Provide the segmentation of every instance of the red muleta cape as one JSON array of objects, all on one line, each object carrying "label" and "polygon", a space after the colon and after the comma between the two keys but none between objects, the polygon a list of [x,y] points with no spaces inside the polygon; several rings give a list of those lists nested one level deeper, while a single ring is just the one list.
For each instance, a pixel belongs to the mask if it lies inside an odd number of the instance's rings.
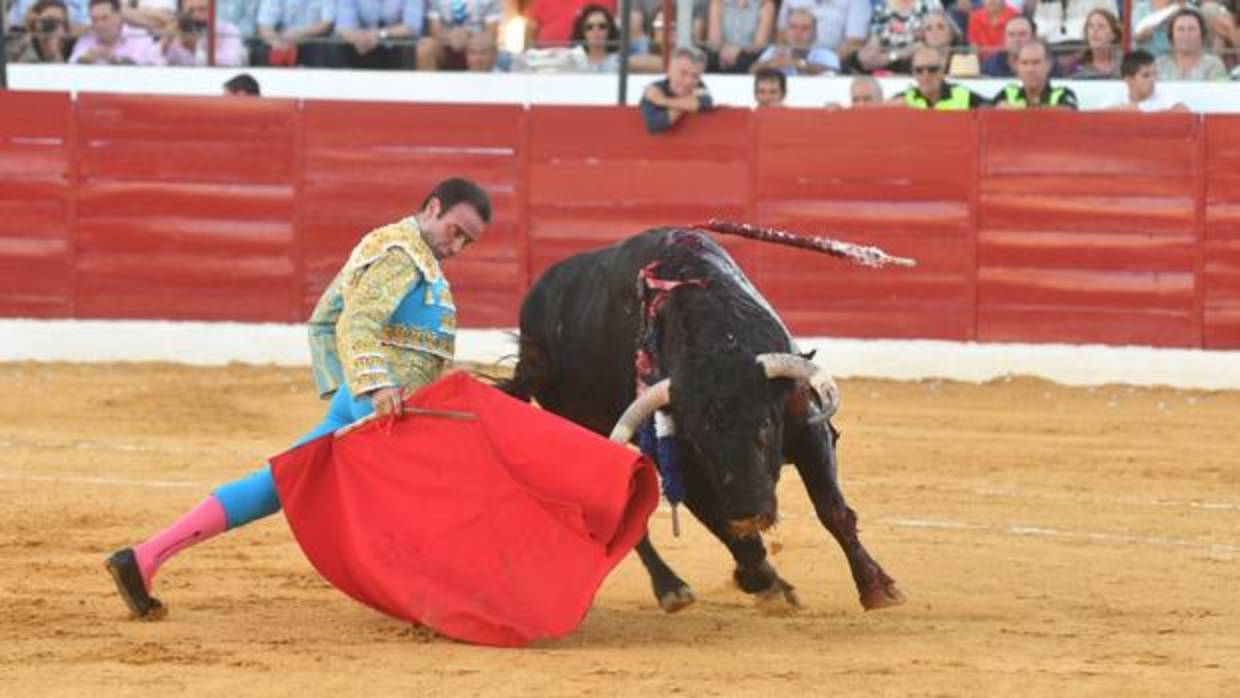
[{"label": "red muleta cape", "polygon": [[374,421],[338,438],[328,435],[272,458],[272,470],[285,515],[296,538],[311,563],[334,586],[360,602],[398,618],[424,624],[449,637],[484,645],[515,646],[568,634],[582,622],[602,581],[643,535],[659,496],[654,467],[637,453],[556,416],[510,397],[462,373],[452,373],[405,399],[408,406],[473,413],[477,419],[461,420],[414,414],[395,421]]}]

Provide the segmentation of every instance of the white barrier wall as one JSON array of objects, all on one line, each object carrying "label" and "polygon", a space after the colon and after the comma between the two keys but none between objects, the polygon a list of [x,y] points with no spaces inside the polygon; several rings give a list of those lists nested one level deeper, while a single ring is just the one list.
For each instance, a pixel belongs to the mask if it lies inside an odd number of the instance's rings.
[{"label": "white barrier wall", "polygon": [[[617,103],[618,79],[615,75],[434,73],[405,71],[359,71],[294,68],[170,68],[18,64],[9,66],[9,87],[20,90],[201,95],[221,95],[223,82],[243,69],[257,78],[266,96],[290,98],[471,103],[608,105]],[[1199,112],[1240,112],[1240,83],[1159,83],[1159,89]],[[791,106],[814,107],[833,102],[847,105],[849,77],[795,77],[790,80],[788,101]],[[751,77],[708,74],[705,80],[719,104],[743,107],[753,106]],[[1062,81],[1077,93],[1082,109],[1099,109],[1122,97],[1126,88],[1121,81]],[[984,96],[994,96],[1009,80],[960,80]],[[629,104],[636,104],[645,85],[660,76],[633,75],[628,86]],[[884,94],[892,95],[912,83],[910,78],[883,78]]]},{"label": "white barrier wall", "polygon": [[[1017,344],[985,344],[922,340],[877,340],[802,338],[801,350],[817,349],[816,362],[838,377],[872,377],[911,380],[933,378],[980,382],[1008,375],[1036,376],[1068,385],[1101,385],[1115,383],[1202,389],[1240,389],[1240,352],[1130,347]],[[148,321],[53,321],[0,319],[0,361],[61,361],[84,362],[167,361],[200,365],[220,365],[232,362],[259,364],[306,365],[310,364],[304,325]],[[458,338],[457,359],[490,363],[517,353],[513,330],[462,330]]]}]

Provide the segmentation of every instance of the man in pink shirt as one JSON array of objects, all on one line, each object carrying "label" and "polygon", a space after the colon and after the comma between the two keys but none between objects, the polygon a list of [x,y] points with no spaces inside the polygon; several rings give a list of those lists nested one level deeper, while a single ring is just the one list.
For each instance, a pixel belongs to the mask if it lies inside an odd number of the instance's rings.
[{"label": "man in pink shirt", "polygon": [[165,61],[157,45],[147,32],[124,25],[118,0],[91,0],[89,7],[91,29],[78,40],[70,57],[70,63],[126,65],[163,65]]},{"label": "man in pink shirt", "polygon": [[[168,64],[182,66],[207,65],[207,32],[209,13],[209,0],[182,0],[181,12],[174,23],[166,29],[160,47]],[[240,66],[245,64],[245,51],[239,28],[230,23],[217,20],[215,27],[215,66]]]}]

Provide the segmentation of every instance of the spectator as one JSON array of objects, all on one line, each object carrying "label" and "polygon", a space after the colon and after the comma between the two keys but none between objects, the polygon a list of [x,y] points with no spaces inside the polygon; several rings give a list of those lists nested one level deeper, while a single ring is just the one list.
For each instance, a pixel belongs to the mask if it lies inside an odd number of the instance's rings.
[{"label": "spectator", "polygon": [[669,62],[668,73],[664,79],[647,86],[640,104],[640,110],[647,131],[652,134],[664,132],[691,114],[709,112],[714,108],[713,100],[701,78],[705,65],[705,57],[697,48],[681,47],[674,51]]},{"label": "spectator", "polygon": [[1207,47],[1209,51],[1222,59],[1225,65],[1229,70],[1236,65],[1238,60],[1237,49],[1240,45],[1240,28],[1237,24],[1236,15],[1226,7],[1218,2],[1205,2],[1201,7],[1202,14],[1208,28],[1207,35]]},{"label": "spectator", "polygon": [[[634,46],[633,51],[638,54],[656,51],[662,42],[662,30],[664,22],[662,15],[663,0],[633,0],[630,16],[630,29],[632,33]],[[695,45],[706,42],[707,18],[709,11],[709,0],[693,0],[692,19],[690,30],[690,35]],[[675,32],[672,36],[675,42]]]},{"label": "spectator", "polygon": [[850,103],[852,108],[866,108],[882,106],[883,102],[883,95],[881,86],[875,78],[867,75],[855,77],[850,84]]},{"label": "spectator", "polygon": [[[587,5],[576,20],[571,36],[573,46],[582,49],[571,61],[571,70],[601,73],[618,73],[620,62],[620,30],[610,10],[603,5]],[[629,56],[629,71],[652,73],[661,71],[663,63],[661,57],[648,54]]]},{"label": "spectator", "polygon": [[[526,11],[526,47],[565,47],[569,45],[572,30],[583,9],[588,5],[598,4],[601,0],[532,0]],[[614,17],[615,4],[614,0],[602,0]]]},{"label": "spectator", "polygon": [[158,45],[147,32],[124,24],[118,0],[91,0],[89,8],[92,28],[78,40],[70,57],[70,62],[85,64],[137,65],[163,65],[165,61]]},{"label": "spectator", "polygon": [[1167,22],[1178,10],[1186,6],[1197,6],[1197,0],[1133,0],[1130,24],[1132,28],[1134,45],[1158,56],[1170,52],[1170,43],[1165,28]]},{"label": "spectator", "polygon": [[74,43],[74,39],[70,32],[69,21],[69,11],[63,0],[38,0],[26,15],[25,31],[15,37],[7,47],[7,57],[9,61],[17,63],[65,63],[71,55]]},{"label": "spectator", "polygon": [[839,72],[840,66],[838,55],[830,49],[813,45],[817,35],[815,15],[807,10],[795,10],[789,13],[783,43],[770,46],[761,55],[750,70],[754,72],[766,68],[781,70],[786,75],[819,75],[830,72]]},{"label": "spectator", "polygon": [[1191,9],[1182,9],[1174,15],[1168,23],[1166,32],[1172,47],[1172,53],[1158,57],[1156,61],[1156,70],[1160,80],[1218,80],[1227,78],[1227,71],[1222,61],[1216,56],[1206,51],[1204,45],[1206,30],[1205,21],[1201,14]]},{"label": "spectator", "polygon": [[225,95],[240,96],[252,96],[256,97],[261,96],[261,92],[259,84],[256,79],[247,73],[241,73],[230,79],[224,83],[223,87]]},{"label": "spectator", "polygon": [[1157,73],[1154,56],[1145,50],[1137,49],[1125,55],[1121,65],[1121,74],[1126,84],[1125,95],[1108,109],[1146,112],[1161,111],[1188,111],[1187,107],[1156,89]]},{"label": "spectator", "polygon": [[775,69],[767,68],[754,73],[754,96],[758,108],[774,107],[783,106],[787,92],[787,78],[784,73]]},{"label": "spectator", "polygon": [[775,0],[710,0],[707,28],[708,70],[727,73],[746,73],[772,41],[775,16]]},{"label": "spectator", "polygon": [[945,78],[947,60],[945,55],[938,49],[921,46],[913,53],[912,68],[915,84],[894,97],[892,101],[914,109],[955,110],[964,110],[987,105],[987,100],[963,86],[947,82]]},{"label": "spectator", "polygon": [[[979,73],[978,58],[963,45],[963,34],[951,14],[942,10],[931,10],[924,19],[921,43],[929,47],[938,49],[942,53],[948,56],[948,74],[973,77]],[[889,67],[894,73],[911,74],[911,54],[908,61]]]},{"label": "spectator", "polygon": [[908,74],[911,56],[923,36],[925,23],[929,18],[929,12],[940,9],[938,0],[878,0],[871,24],[869,38],[865,44],[854,56],[854,60],[850,67],[856,72],[870,72],[881,70]]},{"label": "spectator", "polygon": [[1036,36],[1036,26],[1027,18],[1020,15],[1011,19],[1004,28],[1004,50],[993,54],[982,62],[981,71],[984,75],[995,77],[1015,77],[1016,57],[1020,48]]},{"label": "spectator", "polygon": [[[208,64],[208,46],[209,0],[182,0],[182,10],[173,26],[169,27],[160,42],[161,50],[168,64],[180,66],[204,66]],[[217,20],[215,27],[215,47],[214,64],[221,66],[240,66],[246,63],[246,54],[239,30],[235,25]]]},{"label": "spectator", "polygon": [[125,0],[121,6],[122,18],[125,24],[144,29],[157,37],[167,31],[168,27],[175,26],[177,4],[177,0]]},{"label": "spectator", "polygon": [[471,36],[482,33],[488,34],[493,38],[497,37],[499,24],[502,13],[499,0],[429,0],[427,15],[427,35],[417,42],[417,67],[421,70],[463,70],[467,68],[466,47]]},{"label": "spectator", "polygon": [[981,58],[985,60],[995,55],[1006,46],[1006,27],[1009,21],[1021,14],[1001,0],[983,0],[982,5],[969,15],[967,30],[967,42],[977,49]]},{"label": "spectator", "polygon": [[510,57],[507,53],[502,56],[498,50],[495,38],[488,32],[479,32],[471,35],[466,45],[466,60],[467,70],[471,72],[508,72],[510,65]]},{"label": "spectator", "polygon": [[1007,85],[993,100],[994,105],[1001,108],[1020,109],[1031,107],[1077,110],[1077,99],[1075,94],[1070,88],[1052,86],[1049,80],[1052,59],[1049,47],[1044,40],[1035,38],[1021,47],[1017,55],[1017,73],[1021,83]]},{"label": "spectator", "polygon": [[783,0],[777,25],[782,32],[786,32],[793,12],[797,10],[809,11],[815,18],[816,36],[812,46],[832,50],[836,55],[840,65],[845,65],[848,60],[866,41],[872,14],[871,0]]},{"label": "spectator", "polygon": [[1032,17],[1039,30],[1039,37],[1045,40],[1054,50],[1061,44],[1075,44],[1085,41],[1086,20],[1093,11],[1102,9],[1117,16],[1119,12],[1119,3],[1115,0],[1056,0],[1049,2],[1043,1],[1036,4]]},{"label": "spectator", "polygon": [[1114,79],[1120,76],[1122,26],[1117,16],[1107,9],[1095,9],[1087,16],[1083,30],[1086,40],[1086,47],[1078,62],[1071,71],[1071,77],[1075,79]]},{"label": "spectator", "polygon": [[[7,27],[11,30],[26,27],[31,12],[39,0],[16,0],[10,4],[0,0],[0,8],[8,6],[7,17]],[[68,21],[72,35],[76,37],[84,32],[89,27],[90,19],[86,0],[66,0],[64,4],[67,11]]]},{"label": "spectator", "polygon": [[242,39],[247,42],[254,39],[257,34],[257,21],[258,11],[261,0],[215,0],[216,18],[217,23],[222,22],[229,24],[237,28]]},{"label": "spectator", "polygon": [[424,21],[425,0],[339,0],[335,12],[336,33],[346,42],[341,48],[343,63],[353,68],[397,69],[414,67],[416,63],[410,41],[422,36]]},{"label": "spectator", "polygon": [[331,34],[335,13],[336,0],[261,0],[258,11],[257,30],[260,41],[253,51],[254,58],[253,63],[257,65],[300,65],[316,67],[338,65],[343,65],[336,51],[326,41]]}]

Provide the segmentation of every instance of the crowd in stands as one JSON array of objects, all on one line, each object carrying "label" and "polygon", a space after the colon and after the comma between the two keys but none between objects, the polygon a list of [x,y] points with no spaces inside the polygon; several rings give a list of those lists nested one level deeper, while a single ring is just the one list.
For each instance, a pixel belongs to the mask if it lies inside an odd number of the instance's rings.
[{"label": "crowd in stands", "polygon": [[[0,0],[7,25],[5,50],[9,61],[147,65],[302,66],[432,70],[618,72],[621,35],[613,0],[216,0],[213,33],[209,33],[211,0]],[[1153,72],[1162,80],[1240,80],[1236,0],[1130,0],[1130,18],[1121,18],[1122,0],[694,0],[690,33],[704,55],[704,72],[798,75],[908,75],[919,79],[917,54],[929,48],[944,59],[943,72],[949,77],[1017,77],[1024,46],[1041,45],[1051,77],[1120,79],[1125,41],[1154,57]],[[662,0],[632,0],[630,71],[659,72],[664,69]],[[513,42],[504,22],[519,16],[525,26],[525,41]]]}]

